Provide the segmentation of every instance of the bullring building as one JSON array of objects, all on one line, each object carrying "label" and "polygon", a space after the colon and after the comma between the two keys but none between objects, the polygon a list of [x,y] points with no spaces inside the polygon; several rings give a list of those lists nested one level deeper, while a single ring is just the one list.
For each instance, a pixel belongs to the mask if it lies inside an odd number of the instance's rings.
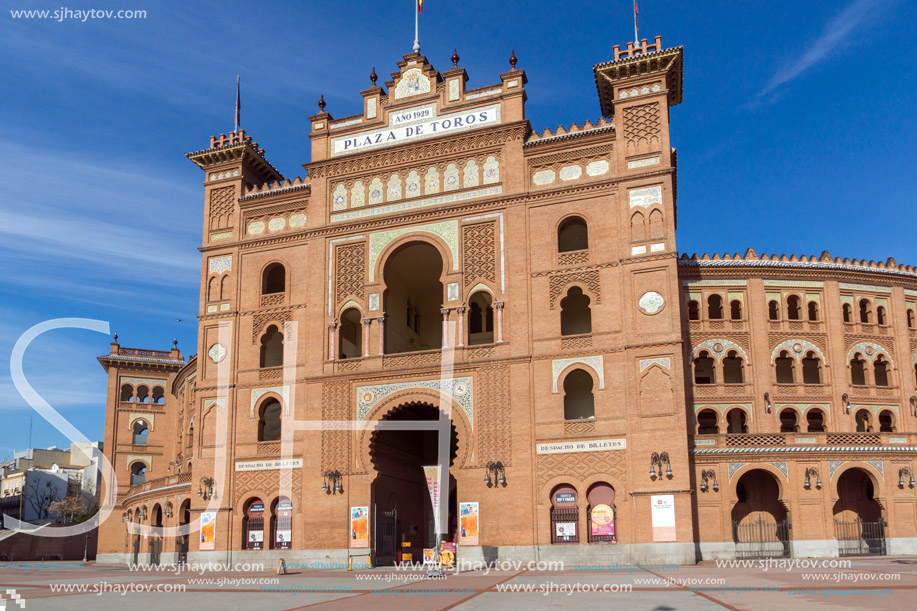
[{"label": "bullring building", "polygon": [[[335,119],[322,102],[310,121],[311,158],[303,177],[285,178],[243,129],[214,137],[187,157],[202,170],[203,212],[197,356],[113,344],[99,360],[109,374],[104,448],[118,476],[116,513],[100,527],[100,561],[163,563],[235,559],[333,560],[370,555],[378,565],[420,555],[434,540],[433,511],[422,467],[435,464],[439,443],[452,437],[440,486],[448,515],[445,538],[457,544],[459,558],[691,563],[700,558],[822,556],[917,553],[914,463],[917,452],[917,269],[896,263],[841,259],[829,255],[679,255],[676,243],[677,152],[670,141],[670,113],[682,99],[683,49],[663,48],[660,38],[614,49],[613,59],[593,67],[602,119],[537,131],[525,117],[526,75],[512,55],[508,71],[471,90],[457,54],[443,72],[418,52],[403,56],[387,81],[372,73],[359,114]],[[448,434],[404,423],[434,421],[448,414]],[[195,524],[191,535],[163,536],[164,528]]]}]

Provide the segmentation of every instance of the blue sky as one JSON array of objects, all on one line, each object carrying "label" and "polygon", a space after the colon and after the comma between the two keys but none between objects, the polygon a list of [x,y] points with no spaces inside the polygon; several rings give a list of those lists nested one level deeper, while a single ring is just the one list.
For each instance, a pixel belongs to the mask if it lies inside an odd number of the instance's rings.
[{"label": "blue sky", "polygon": [[[299,176],[308,157],[307,120],[322,93],[334,117],[356,114],[373,65],[383,81],[414,40],[412,1],[292,2],[82,0],[70,9],[144,9],[146,20],[13,20],[11,9],[58,9],[63,4],[40,0],[2,0],[0,16],[0,177],[4,186],[0,202],[0,352],[5,363],[18,336],[33,324],[59,316],[108,320],[124,346],[168,349],[174,336],[186,355],[195,351],[203,174],[183,154],[206,147],[210,135],[232,130],[236,72],[242,73],[243,126],[266,150],[268,159],[289,177]],[[672,143],[679,151],[679,249],[688,252],[778,252],[815,254],[826,248],[836,255],[917,264],[917,244],[914,239],[917,123],[914,111],[915,71],[912,49],[917,15],[904,0],[781,2],[640,0],[641,37],[663,36],[665,46],[685,46],[684,102],[672,110]],[[536,130],[599,118],[592,65],[612,58],[612,44],[625,44],[634,35],[630,0],[557,2],[427,0],[421,22],[422,51],[437,68],[448,70],[453,47],[457,47],[473,88],[497,82],[513,49],[529,78],[527,115]],[[109,339],[91,331],[58,331],[37,339],[28,352],[24,369],[35,389],[91,439],[102,438],[106,376],[94,357],[107,352]],[[0,372],[0,458],[27,445],[31,410],[15,390],[5,364]],[[33,447],[70,443],[35,414]]]}]

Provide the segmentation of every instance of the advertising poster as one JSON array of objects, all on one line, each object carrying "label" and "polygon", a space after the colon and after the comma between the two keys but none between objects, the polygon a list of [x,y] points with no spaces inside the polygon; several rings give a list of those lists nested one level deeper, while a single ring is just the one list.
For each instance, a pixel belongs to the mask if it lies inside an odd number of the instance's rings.
[{"label": "advertising poster", "polygon": [[556,522],[555,525],[555,535],[557,538],[566,537],[571,537],[576,535],[576,522]]},{"label": "advertising poster", "polygon": [[676,541],[676,524],[674,504],[674,495],[653,495],[651,498],[651,512],[653,531],[653,540],[659,542]]},{"label": "advertising poster", "polygon": [[369,546],[368,529],[368,507],[351,507],[351,518],[350,522],[351,540],[350,548],[366,548]]},{"label": "advertising poster", "polygon": [[436,533],[442,532],[440,526],[440,513],[439,509],[440,501],[440,492],[441,466],[437,465],[435,466],[424,466],[423,468],[428,489],[430,493],[434,520],[434,529]]},{"label": "advertising poster", "polygon": [[436,548],[423,548],[423,560],[424,564],[435,564],[436,560]]},{"label": "advertising poster", "polygon": [[592,508],[591,517],[591,534],[594,536],[599,536],[614,535],[614,511],[608,504],[599,504]]},{"label": "advertising poster", "polygon": [[290,544],[292,536],[292,531],[288,529],[289,530],[277,530],[275,534],[275,542],[278,548],[288,548]]},{"label": "advertising poster", "polygon": [[252,547],[254,549],[261,549],[263,542],[263,530],[248,530],[249,539],[249,543],[253,544]]},{"label": "advertising poster", "polygon": [[464,502],[459,504],[460,523],[459,544],[464,545],[479,545],[479,504],[476,502]]},{"label": "advertising poster", "polygon": [[201,517],[200,546],[200,550],[215,550],[215,526],[216,512],[202,512]]}]

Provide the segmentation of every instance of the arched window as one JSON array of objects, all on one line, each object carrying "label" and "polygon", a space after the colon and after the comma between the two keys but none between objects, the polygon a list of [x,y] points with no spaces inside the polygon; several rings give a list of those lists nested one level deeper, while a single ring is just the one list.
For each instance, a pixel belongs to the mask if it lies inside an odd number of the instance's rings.
[{"label": "arched window", "polygon": [[883,306],[878,306],[876,310],[876,319],[878,325],[886,325],[887,323],[886,308]]},{"label": "arched window", "polygon": [[776,377],[777,384],[795,384],[795,360],[791,357],[789,355],[787,351],[781,351],[780,355],[775,359]]},{"label": "arched window", "polygon": [[825,432],[825,416],[823,411],[817,408],[813,408],[808,411],[806,415],[807,425],[807,432]]},{"label": "arched window", "polygon": [[227,274],[222,277],[220,284],[220,294],[219,298],[221,301],[229,299],[230,276]]},{"label": "arched window", "polygon": [[597,482],[590,487],[587,492],[588,510],[587,514],[588,532],[588,538],[589,542],[616,543],[615,518],[615,489],[606,482]]},{"label": "arched window", "polygon": [[768,315],[769,319],[774,321],[779,320],[779,303],[775,300],[771,300],[768,304]]},{"label": "arched window", "polygon": [[814,351],[809,351],[802,360],[803,384],[821,384],[820,365],[820,361]]},{"label": "arched window", "polygon": [[285,292],[285,269],[283,265],[279,263],[273,263],[264,269],[262,276],[262,295],[281,293]]},{"label": "arched window", "polygon": [[131,475],[130,482],[132,486],[134,485],[141,484],[145,482],[145,475],[147,467],[144,463],[140,462],[136,462],[131,465]]},{"label": "arched window", "polygon": [[261,340],[260,359],[260,367],[264,368],[281,366],[283,363],[283,335],[275,325],[271,325],[267,329]]},{"label": "arched window", "polygon": [[695,384],[715,384],[715,374],[714,359],[705,351],[701,351],[694,360],[694,378]]},{"label": "arched window", "polygon": [[740,384],[744,383],[743,359],[737,355],[735,350],[729,352],[722,362],[723,368],[723,381],[727,384]]},{"label": "arched window", "polygon": [[208,283],[207,300],[210,302],[219,301],[219,288],[220,286],[218,277],[214,276],[209,279]]},{"label": "arched window", "polygon": [[889,364],[883,355],[879,354],[874,361],[874,381],[876,386],[889,386]]},{"label": "arched window", "polygon": [[732,300],[730,306],[730,316],[731,320],[742,320],[742,305],[741,301],[737,300]]},{"label": "arched window", "polygon": [[781,426],[780,431],[785,433],[790,432],[796,432],[798,429],[798,417],[796,411],[790,408],[785,408],[779,412],[779,418]]},{"label": "arched window", "polygon": [[812,322],[818,321],[818,304],[814,301],[808,301],[808,320]]},{"label": "arched window", "polygon": [[558,252],[568,252],[588,249],[588,230],[586,221],[580,217],[569,217],[562,222],[558,229]]},{"label": "arched window", "polygon": [[387,257],[383,273],[385,288],[382,298],[382,310],[388,314],[384,335],[385,353],[390,354],[437,349],[442,346],[443,338],[442,309],[444,297],[442,278],[444,263],[441,252],[432,244],[427,242],[410,242],[399,247]]},{"label": "arched window", "polygon": [[139,403],[149,403],[150,398],[149,395],[149,390],[147,386],[142,385],[137,387],[136,401]]},{"label": "arched window", "polygon": [[595,418],[593,388],[594,383],[592,376],[587,372],[581,369],[575,369],[566,376],[563,383],[564,395],[564,420]]},{"label": "arched window", "polygon": [[718,414],[715,410],[709,409],[702,409],[697,415],[697,433],[702,435],[705,434],[719,434],[718,423]]},{"label": "arched window", "polygon": [[871,323],[871,305],[868,299],[861,299],[859,303],[859,312],[860,322],[865,324]]},{"label": "arched window", "polygon": [[843,314],[843,323],[853,323],[852,305],[845,303],[842,308]]},{"label": "arched window", "polygon": [[485,291],[479,291],[470,297],[468,311],[468,344],[473,345],[494,343],[494,313],[491,295]]},{"label": "arched window", "polygon": [[141,419],[134,422],[132,429],[133,435],[132,443],[135,445],[147,445],[148,437],[148,423],[144,420]]},{"label": "arched window", "polygon": [[860,410],[855,414],[856,428],[856,432],[872,432],[871,417],[871,413],[867,410]]},{"label": "arched window", "polygon": [[279,402],[275,400],[271,400],[264,403],[259,412],[258,435],[258,441],[278,441],[281,437],[281,406]]},{"label": "arched window", "polygon": [[878,419],[880,428],[879,427],[880,432],[895,432],[896,430],[894,423],[894,414],[889,410],[884,410],[879,413]]},{"label": "arched window", "polygon": [[569,289],[565,298],[561,300],[561,335],[574,335],[578,334],[591,333],[591,311],[589,307],[590,298],[584,294],[580,287],[574,286]]},{"label": "arched window", "polygon": [[861,386],[866,384],[866,362],[859,353],[856,353],[850,363],[851,384]]},{"label": "arched window", "polygon": [[163,387],[158,386],[154,387],[152,395],[152,403],[157,404],[164,404],[164,391]]},{"label": "arched window", "polygon": [[663,239],[665,232],[663,221],[663,213],[658,209],[654,209],[649,216],[649,236],[651,240]]},{"label": "arched window", "polygon": [[579,523],[578,496],[576,488],[568,484],[562,484],[555,487],[551,493],[550,528],[552,544],[571,543],[579,543],[578,525]]},{"label": "arched window", "polygon": [[787,318],[790,320],[801,320],[801,313],[800,298],[795,295],[790,295],[787,299]]},{"label": "arched window", "polygon": [[909,328],[914,329],[917,324],[917,319],[915,319],[915,313],[914,309],[909,308],[907,311],[907,324]]},{"label": "arched window", "polygon": [[700,315],[699,305],[698,301],[694,300],[690,300],[688,304],[688,316],[689,320],[699,320],[699,313]]},{"label": "arched window", "polygon": [[132,402],[134,398],[133,395],[134,390],[132,386],[128,384],[124,384],[121,388],[120,397],[120,402]]},{"label": "arched window", "polygon": [[746,422],[747,417],[744,410],[737,408],[733,408],[726,414],[727,424],[727,432],[733,434],[743,434],[748,432]]},{"label": "arched window", "polygon": [[360,358],[362,354],[362,330],[361,314],[359,310],[355,308],[350,308],[343,312],[341,317],[339,339],[339,358],[343,359],[356,358]]},{"label": "arched window", "polygon": [[642,213],[636,211],[631,218],[631,232],[632,242],[637,243],[644,242],[646,239],[646,226],[645,219]]},{"label": "arched window", "polygon": [[715,294],[708,296],[708,319],[713,320],[719,320],[723,318],[723,313],[722,296]]}]

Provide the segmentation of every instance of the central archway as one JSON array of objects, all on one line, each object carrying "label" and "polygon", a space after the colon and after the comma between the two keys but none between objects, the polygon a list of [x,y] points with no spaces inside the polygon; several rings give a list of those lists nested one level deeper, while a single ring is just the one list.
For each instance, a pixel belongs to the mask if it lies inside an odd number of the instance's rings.
[{"label": "central archway", "polygon": [[[372,432],[369,443],[369,456],[376,473],[371,492],[374,518],[373,547],[377,564],[393,564],[399,557],[399,553],[411,553],[413,559],[421,558],[422,548],[434,547],[436,536],[433,519],[433,511],[422,467],[437,464],[438,431],[432,428],[427,430],[377,430]],[[441,412],[431,404],[415,401],[401,404],[382,417],[382,422],[403,421],[436,421]],[[457,524],[457,499],[455,478],[449,474],[449,516],[444,540],[454,541]],[[454,421],[451,425],[450,467],[455,463],[458,452],[458,435]]]},{"label": "central archway", "polygon": [[383,274],[385,284],[384,309],[388,317],[385,332],[385,353],[390,354],[414,351],[438,349],[442,346],[442,316],[443,292],[442,275],[444,266],[443,257],[437,248],[425,242],[410,242],[398,248],[386,261]]}]

